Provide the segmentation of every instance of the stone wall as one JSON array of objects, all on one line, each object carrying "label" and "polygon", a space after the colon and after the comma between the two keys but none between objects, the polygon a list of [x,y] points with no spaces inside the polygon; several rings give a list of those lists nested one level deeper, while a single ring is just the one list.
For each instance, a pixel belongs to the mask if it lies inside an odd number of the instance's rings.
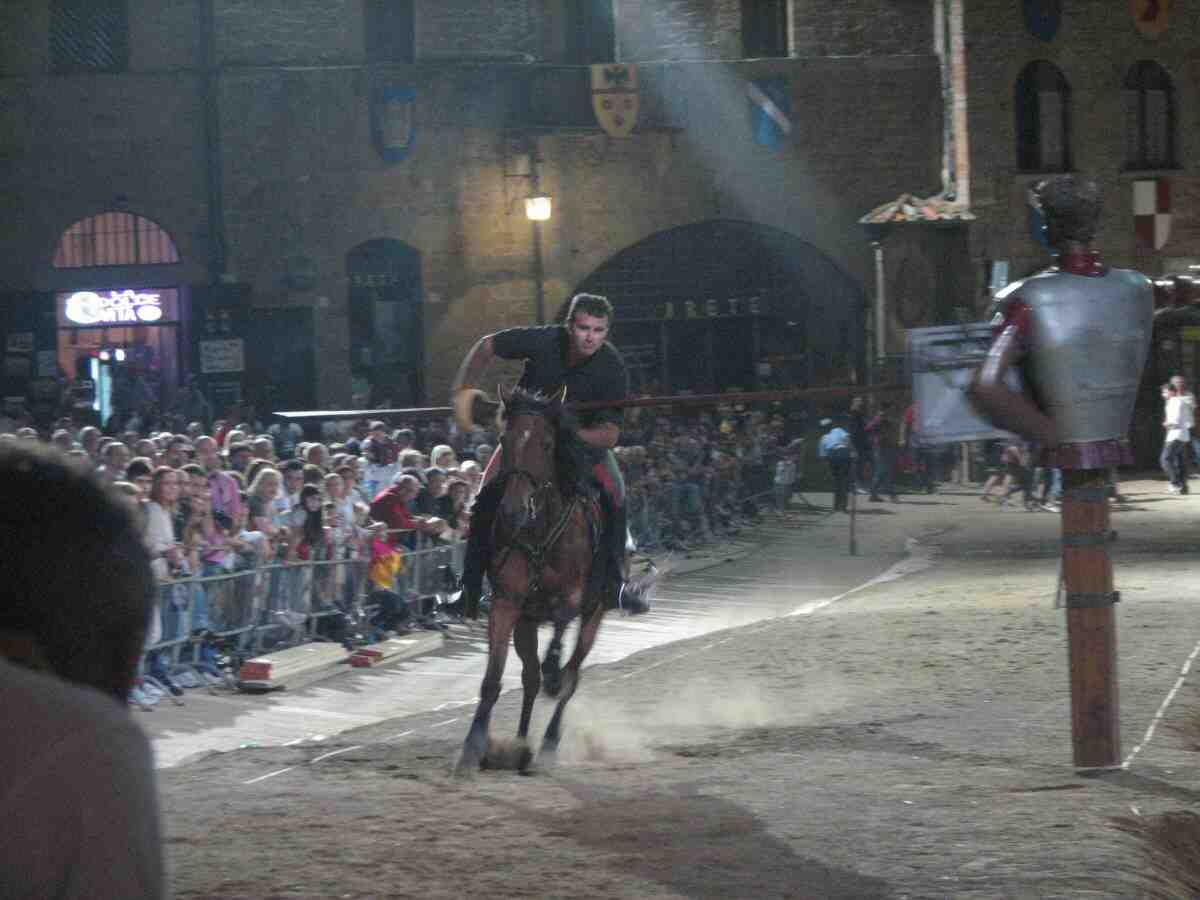
[{"label": "stone wall", "polygon": [[[870,251],[855,221],[864,211],[902,192],[937,189],[941,124],[937,61],[930,54],[731,62],[740,52],[740,6],[730,0],[661,3],[621,0],[619,35],[659,33],[644,46],[647,61],[686,56],[693,61],[645,63],[646,104],[669,110],[676,128],[648,127],[621,141],[592,128],[515,132],[523,66],[433,63],[370,69],[362,65],[362,5],[354,1],[217,0],[220,120],[229,280],[246,285],[256,307],[311,307],[317,318],[318,403],[350,402],[346,253],[365,241],[383,237],[406,243],[421,254],[428,401],[440,403],[464,351],[486,331],[534,321],[533,233],[522,204],[530,189],[521,143],[536,143],[543,190],[555,198],[555,215],[543,228],[545,308],[551,315],[575,287],[612,255],[664,229],[721,218],[746,220],[786,231],[818,249],[870,292]],[[8,254],[0,263],[0,285],[16,290],[50,286],[49,254],[65,225],[120,202],[169,229],[184,256],[183,281],[204,284],[208,245],[201,89],[196,64],[195,4],[131,2],[132,71],[125,75],[53,77],[45,75],[46,3],[26,4],[42,12],[16,20],[18,34],[1,36],[0,117],[0,143],[0,196],[20,215],[0,224]],[[547,0],[508,4],[418,4],[418,52],[533,52]],[[402,162],[384,163],[371,141],[371,97],[379,83],[409,84],[416,92],[412,154]],[[746,82],[769,74],[789,79],[795,130],[779,150],[753,142]]]},{"label": "stone wall", "polygon": [[[1200,65],[1194,56],[1200,29],[1194,3],[1171,5],[1169,29],[1155,41],[1136,31],[1128,4],[1066,3],[1057,36],[1049,42],[1034,37],[1025,27],[1020,5],[999,0],[967,3],[969,122],[971,137],[972,201],[979,220],[972,228],[972,251],[981,279],[985,260],[1011,259],[1014,278],[1046,265],[1046,255],[1028,236],[1025,198],[1028,187],[1047,173],[1023,173],[1016,167],[1015,85],[1022,68],[1036,60],[1048,60],[1061,70],[1070,84],[1071,151],[1076,171],[1098,178],[1105,190],[1105,216],[1096,243],[1114,265],[1136,267],[1152,275],[1161,272],[1168,258],[1200,254],[1200,218],[1196,212],[1200,193],[1195,158],[1200,149]],[[1176,145],[1181,169],[1158,172],[1124,172],[1124,127],[1120,88],[1130,66],[1142,59],[1156,60],[1171,76],[1176,94]],[[1158,176],[1169,178],[1174,216],[1169,242],[1159,252],[1139,250],[1134,243],[1131,201],[1133,180]]]}]

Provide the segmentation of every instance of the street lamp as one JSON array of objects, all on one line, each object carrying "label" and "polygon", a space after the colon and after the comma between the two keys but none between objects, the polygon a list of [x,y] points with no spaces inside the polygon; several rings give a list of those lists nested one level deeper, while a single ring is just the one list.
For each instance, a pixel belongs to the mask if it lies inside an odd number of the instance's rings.
[{"label": "street lamp", "polygon": [[[527,198],[525,202],[526,215],[533,225],[533,261],[536,290],[536,301],[535,305],[538,323],[545,324],[544,278],[541,223],[550,219],[552,212],[552,197],[536,194]],[[536,168],[533,174],[534,185],[536,190]]]},{"label": "street lamp", "polygon": [[551,218],[552,212],[552,198],[548,196],[533,196],[525,199],[525,205],[526,215],[529,220],[535,222],[547,221]]}]

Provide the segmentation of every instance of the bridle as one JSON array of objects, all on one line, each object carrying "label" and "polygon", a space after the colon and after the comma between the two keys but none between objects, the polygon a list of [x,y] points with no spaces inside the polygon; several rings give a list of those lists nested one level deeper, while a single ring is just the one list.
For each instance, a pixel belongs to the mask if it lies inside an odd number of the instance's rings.
[{"label": "bridle", "polygon": [[[539,591],[547,557],[564,532],[579,501],[577,496],[573,496],[564,506],[560,516],[540,542],[524,538],[525,530],[538,521],[540,509],[549,503],[539,505],[537,499],[545,494],[548,500],[558,491],[553,479],[540,479],[527,469],[517,467],[500,472],[497,477],[502,480],[501,497],[509,479],[518,478],[527,481],[532,489],[525,499],[525,520],[518,528],[496,563],[495,568],[500,570],[514,550],[522,552],[528,559],[531,571],[530,576],[529,595]],[[546,418],[543,413],[532,412],[527,414]]]}]

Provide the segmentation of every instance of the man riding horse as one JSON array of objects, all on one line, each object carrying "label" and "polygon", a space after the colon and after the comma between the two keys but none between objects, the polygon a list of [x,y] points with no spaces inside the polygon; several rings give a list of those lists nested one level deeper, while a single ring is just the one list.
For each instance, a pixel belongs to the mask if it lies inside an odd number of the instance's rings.
[{"label": "man riding horse", "polygon": [[[614,313],[606,297],[581,292],[572,299],[564,324],[507,329],[483,337],[468,352],[455,379],[452,395],[458,423],[465,430],[475,426],[473,406],[485,393],[476,386],[494,358],[526,361],[518,387],[550,397],[565,387],[568,402],[623,401],[628,394],[628,376],[620,352],[606,340]],[[649,610],[643,587],[628,582],[626,559],[627,538],[624,482],[612,449],[619,441],[623,410],[617,406],[578,412],[576,433],[589,449],[593,475],[608,499],[597,569],[610,573],[604,599],[609,608],[621,606],[631,615]],[[487,464],[479,494],[474,504],[462,579],[463,595],[460,601],[468,617],[476,617],[490,551],[491,525],[500,494],[492,480],[500,464],[498,451]]]}]

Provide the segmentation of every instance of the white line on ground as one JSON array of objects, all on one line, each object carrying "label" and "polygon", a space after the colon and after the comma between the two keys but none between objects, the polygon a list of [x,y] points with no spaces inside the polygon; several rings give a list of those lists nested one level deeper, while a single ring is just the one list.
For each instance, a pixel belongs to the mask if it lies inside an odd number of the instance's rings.
[{"label": "white line on ground", "polygon": [[396,735],[383,739],[384,742],[388,742],[396,740],[410,735],[415,732],[412,730],[407,730]]},{"label": "white line on ground", "polygon": [[448,720],[430,725],[429,728],[435,728],[442,727],[456,722],[460,719],[457,717]]},{"label": "white line on ground", "polygon": [[1120,767],[1127,770],[1136,756],[1151,740],[1158,724],[1163,718],[1167,709],[1185,680],[1190,668],[1200,652],[1200,643],[1197,643],[1181,668],[1180,674],[1153,717],[1140,743],[1135,746],[1123,762]]},{"label": "white line on ground", "polygon": [[291,771],[296,768],[295,766],[282,769],[242,782],[245,785],[254,784],[265,780]]},{"label": "white line on ground", "polygon": [[350,747],[344,748],[326,753],[309,761],[310,766],[323,760],[336,755],[358,749],[362,749],[363,745],[357,745]]}]

